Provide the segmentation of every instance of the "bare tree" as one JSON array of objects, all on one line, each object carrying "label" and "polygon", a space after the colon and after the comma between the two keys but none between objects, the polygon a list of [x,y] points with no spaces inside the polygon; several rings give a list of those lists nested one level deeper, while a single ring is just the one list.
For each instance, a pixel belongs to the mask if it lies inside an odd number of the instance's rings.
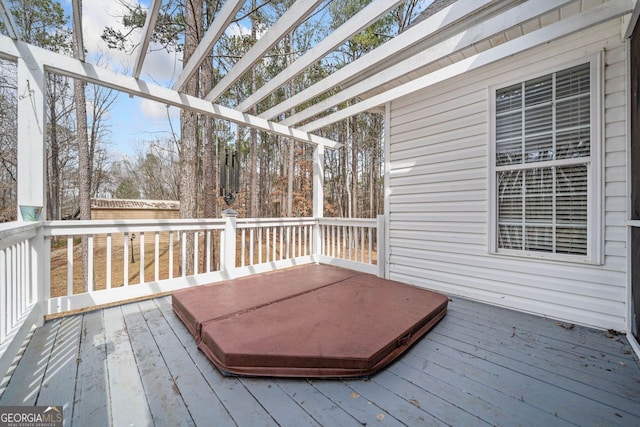
[{"label": "bare tree", "polygon": [[17,75],[16,64],[0,59],[0,193],[1,197],[0,204],[0,223],[16,219],[17,191],[16,170],[17,142]]},{"label": "bare tree", "polygon": [[[197,214],[197,199],[196,194],[198,132],[198,114],[184,109],[181,112],[181,124],[180,163],[181,174],[180,189],[180,218],[195,218]],[[202,0],[186,1],[184,14],[185,32],[184,42],[183,59],[185,63],[191,58],[202,36]],[[182,273],[189,274],[193,269],[193,235],[189,234],[187,240],[186,267],[187,271]],[[184,90],[186,94],[198,96],[198,77],[196,73],[185,85]]]}]

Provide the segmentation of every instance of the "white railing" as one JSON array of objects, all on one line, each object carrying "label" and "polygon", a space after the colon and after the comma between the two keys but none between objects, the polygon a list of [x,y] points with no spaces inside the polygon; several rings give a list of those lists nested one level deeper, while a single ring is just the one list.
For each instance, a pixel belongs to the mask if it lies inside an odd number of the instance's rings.
[{"label": "white railing", "polygon": [[377,261],[378,252],[377,243],[379,239],[378,232],[378,221],[374,219],[353,219],[346,221],[340,218],[324,218],[319,220],[321,242],[319,256],[319,262],[348,266],[354,263],[370,266],[364,270],[374,274],[378,274]]},{"label": "white railing", "polygon": [[9,223],[0,225],[0,379],[10,366],[14,357],[31,330],[36,325],[42,322],[42,314],[38,302],[41,298],[37,284],[38,267],[37,263],[38,257],[37,251],[39,223]]},{"label": "white railing", "polygon": [[[137,298],[147,297],[187,287],[314,262],[328,263],[380,275],[384,272],[378,264],[384,239],[381,220],[296,218],[254,219],[237,219],[234,212],[227,212],[222,219],[164,220],[128,220],[27,222],[0,224],[0,375],[4,373],[32,327],[43,322],[44,316],[114,304]],[[83,267],[83,247],[86,261],[86,271]]]},{"label": "white railing", "polygon": [[[220,237],[225,226],[225,219],[204,220],[193,219],[189,220],[144,220],[56,221],[44,223],[44,235],[51,246],[50,256],[51,272],[49,278],[46,311],[51,314],[84,308],[171,291],[181,288],[224,279],[217,267]],[[86,251],[87,275],[86,282],[83,277],[83,238]]]}]

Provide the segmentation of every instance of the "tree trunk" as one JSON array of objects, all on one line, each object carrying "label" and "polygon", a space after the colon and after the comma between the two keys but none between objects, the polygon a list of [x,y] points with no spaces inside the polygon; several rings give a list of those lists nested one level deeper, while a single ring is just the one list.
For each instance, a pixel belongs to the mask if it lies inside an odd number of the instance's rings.
[{"label": "tree trunk", "polygon": [[[197,190],[196,179],[197,175],[198,117],[197,113],[182,109],[181,114],[181,139],[179,160],[181,173],[180,182],[180,218],[195,218],[197,213],[196,194]],[[185,7],[185,38],[183,58],[184,64],[190,59],[200,39],[200,29],[202,25],[202,0],[198,1],[187,1]],[[183,274],[188,275],[193,272],[194,262],[194,237],[192,233],[187,233],[185,261],[186,270]],[[198,96],[198,73],[185,83],[184,92],[189,95]]]},{"label": "tree trunk", "polygon": [[358,212],[358,146],[357,141],[358,137],[357,128],[357,117],[355,116],[350,118],[349,122],[351,139],[350,137],[351,149],[351,169],[352,185],[351,196],[352,200],[350,204],[351,208],[350,217],[359,217]]},{"label": "tree trunk", "polygon": [[51,96],[49,100],[50,114],[50,131],[49,135],[50,141],[50,158],[48,175],[49,177],[49,194],[47,198],[49,202],[49,214],[51,220],[58,220],[61,218],[60,197],[60,178],[59,155],[59,147],[57,131],[57,118],[55,104]]},{"label": "tree trunk", "polygon": [[[74,82],[74,100],[76,112],[76,137],[78,148],[78,160],[79,198],[80,220],[91,220],[90,200],[91,196],[91,169],[89,151],[89,143],[87,127],[86,93],[86,82],[76,79]],[[89,281],[88,272],[88,263],[90,254],[88,252],[88,241],[85,235],[82,239],[82,256],[83,288],[84,292],[88,292],[88,285]],[[84,53],[80,52],[78,39],[76,35],[73,45],[75,58],[82,58]],[[74,28],[73,33],[77,35],[81,34],[81,28]],[[82,4],[80,1],[79,10],[75,12],[81,14]]]},{"label": "tree trunk", "polygon": [[[257,155],[257,130],[253,126],[250,130],[250,137],[251,141],[250,150],[250,196],[249,217],[254,218],[258,217],[258,188]],[[252,14],[251,21],[251,35],[253,40],[257,40],[257,22]],[[257,90],[256,75],[255,67],[252,67],[251,76],[251,89],[253,94]],[[256,9],[256,1],[252,0],[251,6],[253,11]],[[252,107],[252,114],[257,115],[257,106]]]}]

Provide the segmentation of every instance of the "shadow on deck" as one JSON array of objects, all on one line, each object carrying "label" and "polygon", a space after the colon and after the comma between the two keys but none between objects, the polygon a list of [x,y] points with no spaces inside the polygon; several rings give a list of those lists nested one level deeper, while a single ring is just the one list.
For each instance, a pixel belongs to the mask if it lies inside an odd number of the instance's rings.
[{"label": "shadow on deck", "polygon": [[4,381],[0,405],[63,405],[65,425],[137,425],[188,425],[245,426],[268,425],[315,426],[364,425],[548,425],[640,425],[640,368],[625,337],[577,326],[569,329],[559,322],[457,298],[450,301],[448,314],[439,324],[395,363],[367,379],[321,380],[224,377],[198,349],[190,333],[173,312],[169,296],[49,321],[33,335],[9,382]]}]

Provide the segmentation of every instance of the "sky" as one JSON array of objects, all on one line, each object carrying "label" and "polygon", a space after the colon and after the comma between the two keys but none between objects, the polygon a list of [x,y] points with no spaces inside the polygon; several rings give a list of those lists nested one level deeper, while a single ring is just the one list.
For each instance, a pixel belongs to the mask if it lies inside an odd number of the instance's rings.
[{"label": "sky", "polygon": [[[148,100],[120,93],[107,121],[110,137],[106,146],[116,160],[125,156],[134,157],[137,151],[144,149],[145,142],[161,138],[173,138],[173,132],[179,132],[179,109],[167,106]],[[150,0],[92,0],[83,2],[83,32],[85,47],[88,52],[87,61],[94,64],[99,63],[103,67],[130,75],[135,62],[135,56],[129,53],[109,49],[101,37],[103,30],[107,27],[124,30],[121,19],[127,9],[119,2],[127,1],[131,4],[139,4],[144,8],[148,8]],[[146,57],[140,77],[146,81],[155,83],[165,87],[170,87],[180,74],[182,67],[181,54],[177,53],[170,54],[160,47],[152,43]],[[71,23],[72,9],[71,0],[58,0],[62,5]],[[241,24],[232,27],[229,31],[249,33],[249,29]],[[137,30],[130,35],[136,42],[142,38],[142,30]],[[432,2],[425,0],[423,7]]]},{"label": "sky", "polygon": [[[168,109],[165,105],[137,97],[131,98],[128,94],[120,93],[115,107],[111,110],[108,122],[110,137],[107,147],[117,159],[124,156],[133,157],[138,149],[142,148],[144,141],[170,137],[172,130],[167,116],[171,117],[174,131],[179,132],[179,110],[174,107]],[[101,38],[102,31],[106,26],[123,29],[121,22],[125,9],[118,1],[110,0],[93,1],[83,1],[83,31],[85,47],[88,53],[87,62],[100,63],[106,68],[130,74],[135,62],[134,55],[107,48],[106,44]],[[156,46],[152,46],[147,56],[141,74],[142,79],[169,87],[181,72],[180,54],[170,54]],[[71,18],[72,8],[70,0],[60,0],[67,15]],[[142,38],[142,31],[138,30],[131,36]],[[139,2],[144,8],[148,8],[148,2]],[[138,1],[131,0],[132,4]]]}]

